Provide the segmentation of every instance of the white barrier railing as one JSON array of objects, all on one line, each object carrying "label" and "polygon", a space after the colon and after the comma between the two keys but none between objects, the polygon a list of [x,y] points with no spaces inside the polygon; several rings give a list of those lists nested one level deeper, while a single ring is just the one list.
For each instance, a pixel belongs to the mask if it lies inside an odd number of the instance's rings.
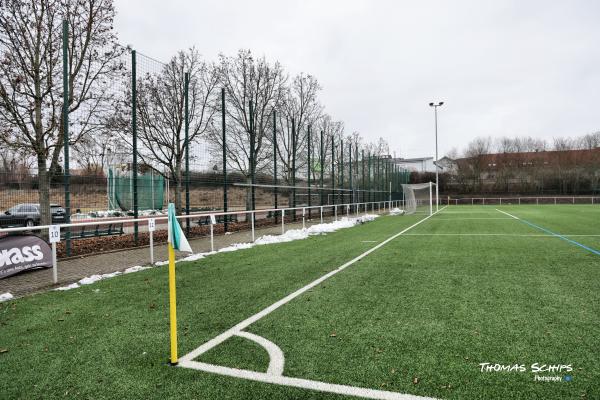
[{"label": "white barrier railing", "polygon": [[514,204],[534,204],[538,205],[555,204],[600,204],[600,196],[511,196],[509,197],[482,197],[454,198],[441,199],[442,202],[448,205],[491,205]]},{"label": "white barrier railing", "polygon": [[[209,218],[211,251],[214,251],[214,231],[213,226],[217,224],[216,216],[250,215],[250,221],[252,242],[255,242],[255,224],[256,214],[274,214],[271,218],[277,218],[276,213],[281,213],[281,222],[282,234],[285,234],[285,218],[286,212],[302,211],[302,227],[306,227],[307,210],[319,209],[320,220],[323,224],[323,215],[324,209],[333,209],[334,220],[338,220],[338,207],[345,207],[347,217],[354,209],[357,216],[363,208],[365,215],[368,211],[375,212],[381,212],[382,206],[384,211],[393,207],[397,207],[403,202],[399,200],[392,200],[390,201],[364,202],[310,206],[248,210],[242,210],[223,212],[206,212],[187,215],[180,215],[175,218],[182,220],[200,218]],[[153,237],[157,221],[168,221],[168,215],[150,218],[112,219],[101,219],[91,222],[84,222],[56,225],[45,225],[30,227],[0,228],[0,235],[7,233],[26,232],[48,230],[48,237],[58,234],[59,240],[50,240],[52,245],[53,277],[53,283],[58,283],[58,265],[56,254],[56,244],[60,239],[60,229],[113,224],[146,224],[149,234],[149,249],[150,263],[154,265],[154,242]],[[218,224],[226,223],[223,221]]]}]

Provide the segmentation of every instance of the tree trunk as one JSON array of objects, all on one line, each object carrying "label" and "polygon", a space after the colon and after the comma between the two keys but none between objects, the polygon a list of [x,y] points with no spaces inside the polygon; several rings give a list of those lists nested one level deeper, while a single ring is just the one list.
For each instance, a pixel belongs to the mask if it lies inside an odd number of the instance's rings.
[{"label": "tree trunk", "polygon": [[50,202],[50,188],[49,175],[47,170],[46,159],[44,154],[38,154],[37,160],[38,172],[38,190],[40,207],[41,225],[49,225],[52,223],[51,219]]},{"label": "tree trunk", "polygon": [[[252,210],[252,187],[247,185],[246,194],[246,210]],[[252,180],[251,175],[246,177],[246,184],[251,185],[252,184]]]}]

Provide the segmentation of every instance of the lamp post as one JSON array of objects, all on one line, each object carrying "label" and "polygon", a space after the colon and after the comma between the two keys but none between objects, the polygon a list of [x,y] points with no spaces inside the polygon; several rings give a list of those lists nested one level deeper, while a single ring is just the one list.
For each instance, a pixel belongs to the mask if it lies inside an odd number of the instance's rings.
[{"label": "lamp post", "polygon": [[434,108],[435,124],[435,162],[436,188],[436,213],[439,209],[439,182],[438,169],[439,171],[438,162],[438,131],[437,112],[437,108],[442,106],[445,102],[437,102],[439,103],[429,102],[429,106]]}]

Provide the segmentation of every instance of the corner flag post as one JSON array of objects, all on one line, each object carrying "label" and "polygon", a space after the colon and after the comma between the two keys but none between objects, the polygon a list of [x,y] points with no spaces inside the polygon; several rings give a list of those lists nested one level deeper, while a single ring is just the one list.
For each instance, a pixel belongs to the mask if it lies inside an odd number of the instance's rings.
[{"label": "corner flag post", "polygon": [[169,203],[168,208],[168,242],[169,264],[169,269],[168,273],[169,279],[169,300],[170,322],[170,365],[177,365],[178,361],[177,346],[177,330],[176,307],[176,285],[175,262],[175,249],[182,251],[191,253],[193,252],[176,218],[175,207],[173,203]]},{"label": "corner flag post", "polygon": [[177,340],[177,329],[176,306],[176,285],[175,262],[175,252],[171,242],[168,243],[169,265],[168,273],[169,279],[169,299],[170,321],[170,365],[177,365],[178,361]]}]

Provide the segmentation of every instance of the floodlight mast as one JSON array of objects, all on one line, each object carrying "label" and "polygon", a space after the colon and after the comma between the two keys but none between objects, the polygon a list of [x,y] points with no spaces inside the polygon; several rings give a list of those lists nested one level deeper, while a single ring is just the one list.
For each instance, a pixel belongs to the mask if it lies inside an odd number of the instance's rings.
[{"label": "floodlight mast", "polygon": [[435,163],[436,186],[436,213],[439,209],[439,178],[438,174],[439,170],[438,161],[438,129],[437,112],[437,108],[442,106],[445,102],[437,102],[439,103],[429,102],[429,106],[434,108],[435,122],[435,160],[434,165]]}]

